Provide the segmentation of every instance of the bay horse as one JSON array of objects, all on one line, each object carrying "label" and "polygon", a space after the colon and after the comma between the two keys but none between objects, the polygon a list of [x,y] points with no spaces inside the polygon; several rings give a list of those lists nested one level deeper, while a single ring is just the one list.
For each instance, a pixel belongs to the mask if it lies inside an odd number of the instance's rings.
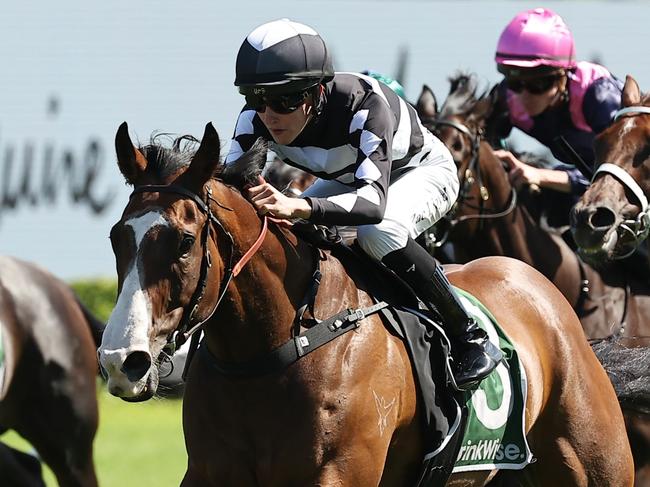
[{"label": "bay horse", "polygon": [[[0,330],[4,353],[4,380],[0,382],[0,433],[13,429],[30,443],[53,472],[61,487],[96,487],[97,483],[93,460],[93,442],[98,423],[96,380],[98,369],[96,349],[100,342],[103,326],[79,301],[69,286],[45,270],[33,264],[7,256],[0,256]],[[11,472],[19,470],[15,467],[29,463],[24,461],[13,462],[21,456],[4,446],[0,459],[1,485],[32,485],[23,478],[12,478]]]},{"label": "bay horse", "polygon": [[627,75],[622,96],[622,108],[616,113],[614,122],[595,139],[594,146],[596,169],[592,183],[571,212],[571,224],[573,236],[583,255],[597,262],[626,258],[645,240],[650,229],[650,209],[647,202],[650,192],[650,95],[642,96],[638,85],[633,77]]},{"label": "bay horse", "polygon": [[[119,295],[98,352],[110,393],[129,401],[146,400],[156,392],[158,356],[177,338],[201,327],[205,336],[188,370],[182,418],[189,463],[181,486],[415,486],[423,450],[419,399],[412,367],[403,342],[387,330],[376,314],[364,317],[356,328],[286,366],[276,367],[278,350],[293,346],[294,319],[319,261],[321,282],[313,304],[314,318],[325,319],[347,308],[357,309],[374,304],[369,295],[354,283],[339,260],[327,251],[318,251],[286,229],[260,218],[240,189],[256,179],[266,159],[266,146],[260,142],[228,168],[219,163],[220,143],[212,124],[208,124],[197,151],[153,144],[136,149],[123,122],[116,134],[117,166],[134,190],[119,220],[109,232],[117,264]],[[620,409],[610,382],[586,341],[578,319],[566,300],[546,278],[525,263],[502,257],[489,257],[449,271],[450,281],[478,297],[493,313],[517,347],[528,379],[525,432],[537,461],[521,471],[503,474],[540,485],[585,486],[630,486],[633,482],[633,464]],[[496,471],[453,474],[447,485],[480,486],[496,476]],[[391,407],[375,412],[376,396]],[[233,368],[255,373],[236,376],[225,372]]]},{"label": "bay horse", "polygon": [[[461,189],[455,208],[450,212],[446,239],[452,244],[456,261],[462,263],[489,255],[501,255],[516,258],[536,268],[556,285],[577,313],[587,337],[596,341],[613,338],[628,345],[649,345],[645,338],[650,336],[650,287],[644,283],[630,279],[619,266],[611,266],[602,271],[582,262],[560,234],[542,225],[534,205],[526,205],[523,200],[536,198],[523,191],[518,192],[511,186],[505,166],[494,154],[484,135],[489,129],[486,124],[494,105],[494,91],[478,96],[475,76],[462,74],[451,79],[450,93],[440,109],[432,91],[425,86],[418,101],[418,109],[426,123],[448,147],[457,163]],[[619,364],[611,354],[615,347],[604,344],[598,348],[604,363],[611,366],[610,375],[621,393],[619,397],[624,410],[637,468],[637,485],[647,485],[650,480],[650,425],[645,397],[642,408],[638,389],[632,395],[621,381],[635,362],[648,357],[647,349],[625,352],[634,354],[634,361]],[[639,379],[647,392],[648,371],[646,366],[645,376]]]}]

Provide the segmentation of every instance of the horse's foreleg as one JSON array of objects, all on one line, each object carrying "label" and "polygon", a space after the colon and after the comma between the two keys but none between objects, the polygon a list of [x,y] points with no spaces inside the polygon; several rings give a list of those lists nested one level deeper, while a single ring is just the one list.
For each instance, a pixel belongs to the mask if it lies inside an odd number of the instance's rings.
[{"label": "horse's foreleg", "polygon": [[97,411],[95,403],[83,404],[82,398],[90,397],[94,399],[94,384],[86,395],[79,393],[79,397],[66,397],[49,392],[38,400],[26,401],[20,415],[20,422],[15,429],[34,446],[45,463],[51,468],[61,487],[97,487],[97,480],[93,460],[93,441],[97,425]]}]

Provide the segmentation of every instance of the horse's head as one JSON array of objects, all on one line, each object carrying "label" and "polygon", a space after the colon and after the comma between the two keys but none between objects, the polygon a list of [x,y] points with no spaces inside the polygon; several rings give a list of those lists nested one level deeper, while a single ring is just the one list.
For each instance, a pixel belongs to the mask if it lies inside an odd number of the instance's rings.
[{"label": "horse's head", "polygon": [[492,91],[481,95],[477,95],[478,84],[475,75],[459,74],[450,79],[450,92],[439,111],[435,95],[427,85],[424,86],[416,104],[416,109],[425,126],[433,132],[446,144],[459,167],[459,171],[464,170],[472,157],[478,149],[478,145],[484,132],[486,122],[492,111],[496,92]]},{"label": "horse's head", "polygon": [[[155,137],[149,146],[134,148],[125,123],[120,126],[116,136],[116,149],[119,168],[126,180],[134,189],[121,217],[111,230],[110,237],[115,256],[118,276],[118,299],[107,325],[99,352],[100,364],[107,377],[110,393],[128,400],[146,400],[157,390],[159,358],[166,356],[162,349],[172,349],[174,331],[182,331],[208,318],[215,305],[233,247],[231,232],[236,223],[234,214],[246,203],[238,192],[215,182],[214,175],[225,171],[219,162],[220,144],[218,135],[212,125],[208,124],[199,147],[194,151],[195,139],[187,136],[176,139],[170,148],[157,144]],[[250,151],[263,163],[266,151]],[[215,244],[223,241],[223,257]]]},{"label": "horse's head", "polygon": [[574,238],[584,256],[593,261],[621,258],[630,254],[647,235],[650,228],[650,221],[647,197],[650,192],[650,95],[642,96],[637,83],[631,76],[627,76],[622,97],[622,109],[618,111],[611,126],[596,137],[594,145],[596,171],[593,182],[571,213],[571,224]]}]

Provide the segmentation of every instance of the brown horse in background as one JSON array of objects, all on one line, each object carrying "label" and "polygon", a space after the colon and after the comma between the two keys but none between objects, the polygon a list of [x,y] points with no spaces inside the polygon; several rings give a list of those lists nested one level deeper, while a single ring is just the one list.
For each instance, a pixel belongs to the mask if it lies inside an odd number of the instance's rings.
[{"label": "brown horse in background", "polygon": [[[96,349],[100,341],[103,327],[80,303],[69,286],[39,267],[13,258],[0,256],[0,323],[5,351],[4,387],[0,387],[0,431],[14,430],[31,443],[45,463],[50,467],[62,487],[95,487],[97,482],[93,461],[93,442],[98,422],[96,391],[97,364]],[[25,457],[4,445],[0,452],[0,484],[7,487],[35,485],[36,479],[28,480],[29,471],[21,471],[27,465]]]},{"label": "brown horse in background", "polygon": [[571,213],[571,225],[574,238],[582,254],[592,260],[601,262],[613,259],[619,259],[631,254],[647,236],[650,229],[650,209],[647,204],[650,193],[650,95],[643,96],[634,78],[627,76],[622,95],[622,109],[616,115],[615,120],[610,127],[597,136],[594,143],[596,170],[593,182]]},{"label": "brown horse in background", "polygon": [[[453,80],[450,94],[440,110],[428,108],[426,113],[435,112],[432,129],[449,148],[458,166],[461,183],[461,193],[455,209],[451,212],[448,238],[454,246],[457,262],[462,263],[487,255],[503,255],[519,259],[536,268],[554,283],[575,309],[589,338],[596,339],[616,335],[630,340],[650,336],[650,286],[626,274],[619,265],[600,270],[582,262],[558,232],[544,226],[539,219],[521,200],[532,196],[522,193],[518,194],[509,182],[507,172],[502,163],[493,153],[490,144],[481,137],[494,100],[489,94],[480,98],[476,97],[476,83],[472,77],[462,75]],[[425,92],[423,96],[431,100],[431,95]]]},{"label": "brown horse in background", "polygon": [[[520,200],[536,196],[524,193],[517,193],[510,183],[504,165],[494,154],[490,145],[484,138],[486,120],[491,113],[494,101],[491,93],[476,97],[476,81],[472,76],[460,75],[452,80],[450,94],[439,111],[432,91],[425,87],[418,103],[419,111],[435,133],[449,148],[458,166],[461,189],[458,202],[450,217],[450,226],[447,237],[452,244],[459,264],[488,255],[504,255],[521,260],[536,268],[555,284],[576,311],[588,338],[597,339],[612,337],[632,345],[647,345],[646,338],[650,337],[650,288],[644,283],[630,279],[619,265],[600,271],[581,261],[559,233],[543,226],[536,215]],[[626,420],[637,467],[637,485],[647,485],[650,480],[650,423],[646,414],[638,414],[637,409],[638,394],[635,398],[621,397],[621,402],[626,410]],[[645,381],[650,372],[646,366]]]},{"label": "brown horse in background", "polygon": [[[210,123],[196,152],[151,145],[136,150],[123,123],[115,138],[120,170],[135,190],[111,234],[118,270],[119,294],[99,351],[110,393],[128,400],[145,400],[156,392],[156,361],[180,322],[181,332],[200,325],[206,335],[189,370],[184,402],[184,431],[189,460],[182,486],[413,486],[416,481],[423,453],[419,400],[411,365],[403,342],[388,331],[376,314],[361,319],[360,326],[285,367],[237,377],[224,373],[224,367],[249,367],[292,339],[293,322],[319,260],[322,276],[313,308],[315,317],[324,319],[346,309],[372,305],[372,299],[354,283],[338,260],[328,252],[318,252],[290,232],[273,224],[268,228],[239,190],[246,181],[255,181],[266,158],[266,147],[258,144],[227,170],[219,162],[219,137]],[[450,281],[478,297],[494,314],[517,347],[528,379],[525,428],[536,461],[523,471],[505,472],[508,478],[545,485],[578,486],[632,486],[633,466],[620,409],[610,382],[586,341],[575,312],[550,282],[534,269],[514,259],[494,257],[476,261],[449,273]],[[497,472],[476,472],[453,475],[448,485],[483,486]],[[373,410],[377,395],[395,406],[381,412]],[[182,317],[192,308],[195,320],[188,323]],[[214,178],[215,173],[236,187]]]}]

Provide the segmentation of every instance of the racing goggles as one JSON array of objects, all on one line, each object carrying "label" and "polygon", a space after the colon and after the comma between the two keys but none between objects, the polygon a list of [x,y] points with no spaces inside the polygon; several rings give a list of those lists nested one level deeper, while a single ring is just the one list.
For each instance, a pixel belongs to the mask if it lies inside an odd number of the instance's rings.
[{"label": "racing goggles", "polygon": [[303,104],[310,94],[311,90],[300,91],[300,92],[284,94],[280,95],[276,94],[245,94],[246,105],[259,113],[264,113],[267,106],[274,112],[280,114],[288,114],[293,112],[303,105]]},{"label": "racing goggles", "polygon": [[514,78],[506,78],[507,87],[512,91],[519,94],[525,90],[529,93],[535,95],[539,95],[545,93],[551,89],[556,82],[561,76],[554,74],[546,76],[528,79]]}]

